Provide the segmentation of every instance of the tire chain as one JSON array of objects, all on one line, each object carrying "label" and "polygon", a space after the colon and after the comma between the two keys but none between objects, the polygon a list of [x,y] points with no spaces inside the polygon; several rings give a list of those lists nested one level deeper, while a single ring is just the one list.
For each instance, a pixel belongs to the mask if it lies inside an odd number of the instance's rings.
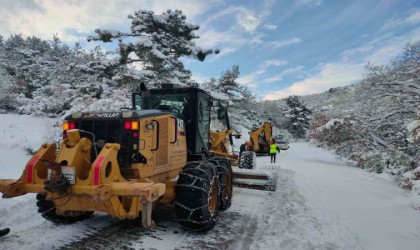
[{"label": "tire chain", "polygon": [[[230,172],[229,169],[231,166],[230,161],[225,158],[215,156],[212,158],[208,160],[213,163],[216,167],[217,172],[219,173],[223,171],[224,172]],[[220,178],[218,175],[219,179],[219,187],[220,185],[219,194],[219,195],[222,200],[222,193],[224,189],[225,191],[226,186],[226,182],[222,182],[221,183]],[[222,210],[226,210],[229,206],[230,208],[230,204],[225,207],[221,208]],[[225,201],[222,202],[228,202],[229,197],[223,197],[227,200]],[[228,176],[224,177],[227,178],[227,177]]]},{"label": "tire chain", "polygon": [[[177,186],[190,188],[195,189],[202,191],[206,193],[208,197],[210,196],[204,188],[200,188],[192,185],[194,184],[198,181],[205,181],[203,182],[210,181],[209,185],[211,186],[214,180],[212,179],[217,177],[217,172],[216,168],[213,163],[212,163],[208,161],[203,162],[195,161],[194,162],[190,162],[189,161],[188,166],[194,164],[199,164],[193,168],[188,167],[188,168],[182,170],[179,174],[179,175],[183,175],[191,177],[195,178],[194,179],[194,181],[190,184],[189,185],[183,184],[177,184]],[[199,207],[195,208],[191,208],[187,207],[180,203],[175,201],[174,203],[179,206],[188,211],[189,211],[189,214],[188,219],[176,219],[179,221],[187,222],[195,224],[205,224],[209,223],[212,219],[209,219],[205,221],[200,221],[200,222],[190,219],[194,212],[201,209],[210,207],[209,206],[209,202],[208,201],[206,205]],[[206,175],[208,175],[208,173],[202,169],[201,168],[202,166],[207,167],[213,172],[213,177],[211,180],[208,180],[189,174],[183,172],[191,169],[200,171]],[[191,230],[194,231],[199,231],[202,229],[197,229],[195,230]]]},{"label": "tire chain", "polygon": [[[245,151],[242,153],[241,160],[241,164],[242,168],[249,169],[253,169],[255,168],[253,152],[251,151]],[[249,154],[244,152],[252,152]]]}]

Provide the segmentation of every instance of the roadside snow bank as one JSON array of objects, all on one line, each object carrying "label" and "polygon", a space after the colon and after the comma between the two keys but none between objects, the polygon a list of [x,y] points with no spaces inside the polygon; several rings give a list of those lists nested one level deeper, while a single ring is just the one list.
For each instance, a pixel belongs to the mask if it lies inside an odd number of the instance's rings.
[{"label": "roadside snow bank", "polygon": [[[0,239],[0,249],[53,249],[75,239],[89,236],[85,233],[93,230],[92,228],[102,227],[110,223],[109,222],[100,220],[95,217],[87,222],[68,225],[58,227],[42,218],[37,210],[35,194],[26,194],[26,195],[10,199],[4,199],[0,198],[0,228],[7,227],[11,228],[10,234]],[[21,176],[26,164],[32,155],[29,151],[35,151],[44,143],[51,143],[60,138],[61,129],[59,119],[42,118],[25,115],[4,114],[0,114],[0,179],[17,179]]]},{"label": "roadside snow bank", "polygon": [[56,119],[32,117],[28,115],[0,114],[0,178],[10,179],[15,178],[19,178],[27,162],[30,158],[32,154],[28,155],[29,152],[38,150],[39,147],[44,143],[50,143],[60,138],[60,122]]}]

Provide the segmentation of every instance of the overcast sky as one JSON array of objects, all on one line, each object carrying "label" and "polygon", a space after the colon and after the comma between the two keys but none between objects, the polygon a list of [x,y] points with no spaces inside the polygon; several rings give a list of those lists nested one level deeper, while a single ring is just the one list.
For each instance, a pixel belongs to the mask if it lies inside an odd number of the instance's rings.
[{"label": "overcast sky", "polygon": [[420,40],[420,0],[361,0],[357,1],[343,0],[240,0],[236,1],[220,0],[124,0],[120,1],[104,0],[0,0],[0,34],[5,38],[12,34],[32,35],[50,40],[54,34],[58,34],[62,41],[72,45],[78,41],[88,50],[97,44],[86,43],[86,37],[93,34],[96,28],[110,28],[128,31],[130,27],[127,15],[141,9],[152,10],[159,14],[167,9],[180,9],[186,14],[188,22],[199,25],[200,29],[197,33],[201,38],[195,42],[203,48],[221,49],[221,53],[216,56],[211,56],[203,62],[185,60],[187,68],[192,71],[196,80],[201,81],[214,77],[218,78],[222,72],[238,63],[241,72],[239,82],[249,88],[262,99],[276,99],[286,97],[291,94],[304,95],[323,92],[332,87],[345,86],[363,78],[364,66],[368,61],[374,64],[386,64],[399,53],[407,42]]}]

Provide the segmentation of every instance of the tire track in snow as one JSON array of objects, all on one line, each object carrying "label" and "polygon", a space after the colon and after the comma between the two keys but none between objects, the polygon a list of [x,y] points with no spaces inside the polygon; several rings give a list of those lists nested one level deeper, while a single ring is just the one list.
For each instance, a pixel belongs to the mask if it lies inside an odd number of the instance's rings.
[{"label": "tire track in snow", "polygon": [[[273,192],[234,188],[232,207],[220,213],[219,221],[211,231],[204,233],[185,232],[176,222],[173,208],[163,207],[159,208],[153,212],[153,217],[158,227],[151,229],[142,228],[140,220],[133,220],[119,221],[101,213],[95,214],[93,218],[70,225],[58,226],[46,221],[39,221],[32,227],[20,232],[15,232],[21,236],[15,239],[7,237],[0,240],[6,242],[6,249],[16,249],[17,245],[21,249],[162,249],[274,249],[319,249],[323,250],[336,249],[361,249],[357,245],[353,248],[347,248],[333,242],[326,241],[320,223],[312,215],[312,211],[305,203],[304,199],[297,189],[294,179],[295,174],[292,170],[282,169],[273,164],[264,167],[269,172],[277,172],[279,176],[277,190]],[[28,237],[35,238],[44,238],[35,246]],[[343,232],[350,240],[352,236]]]},{"label": "tire track in snow", "polygon": [[279,175],[277,191],[268,194],[268,198],[264,203],[263,209],[264,213],[261,218],[265,227],[260,227],[256,235],[259,240],[254,242],[251,247],[253,249],[324,249],[339,249],[338,245],[332,242],[326,242],[323,237],[320,224],[315,217],[312,216],[310,208],[306,205],[303,197],[298,191],[294,179],[294,171],[283,169],[276,167],[277,171]]}]

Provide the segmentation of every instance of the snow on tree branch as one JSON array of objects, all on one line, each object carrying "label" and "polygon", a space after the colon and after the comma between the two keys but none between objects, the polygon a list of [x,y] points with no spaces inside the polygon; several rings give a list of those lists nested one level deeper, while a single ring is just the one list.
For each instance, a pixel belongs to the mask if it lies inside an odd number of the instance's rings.
[{"label": "snow on tree branch", "polygon": [[[148,75],[146,84],[152,81],[153,85],[158,86],[162,83],[177,82],[184,84],[191,85],[192,81],[190,78],[191,72],[185,69],[180,59],[182,57],[188,57],[203,61],[210,54],[218,52],[210,49],[202,49],[196,45],[195,40],[199,38],[195,33],[200,27],[186,22],[186,16],[179,10],[168,10],[161,14],[156,14],[152,11],[140,10],[127,17],[131,20],[131,25],[130,32],[126,32],[114,30],[99,29],[95,30],[96,35],[88,37],[88,41],[118,42],[118,48],[117,52],[119,56],[118,60],[113,65],[109,65],[108,68],[116,68],[121,65],[137,63],[141,63],[141,68],[148,71],[153,72],[153,75]],[[110,71],[114,74],[118,74],[118,72]]]}]

